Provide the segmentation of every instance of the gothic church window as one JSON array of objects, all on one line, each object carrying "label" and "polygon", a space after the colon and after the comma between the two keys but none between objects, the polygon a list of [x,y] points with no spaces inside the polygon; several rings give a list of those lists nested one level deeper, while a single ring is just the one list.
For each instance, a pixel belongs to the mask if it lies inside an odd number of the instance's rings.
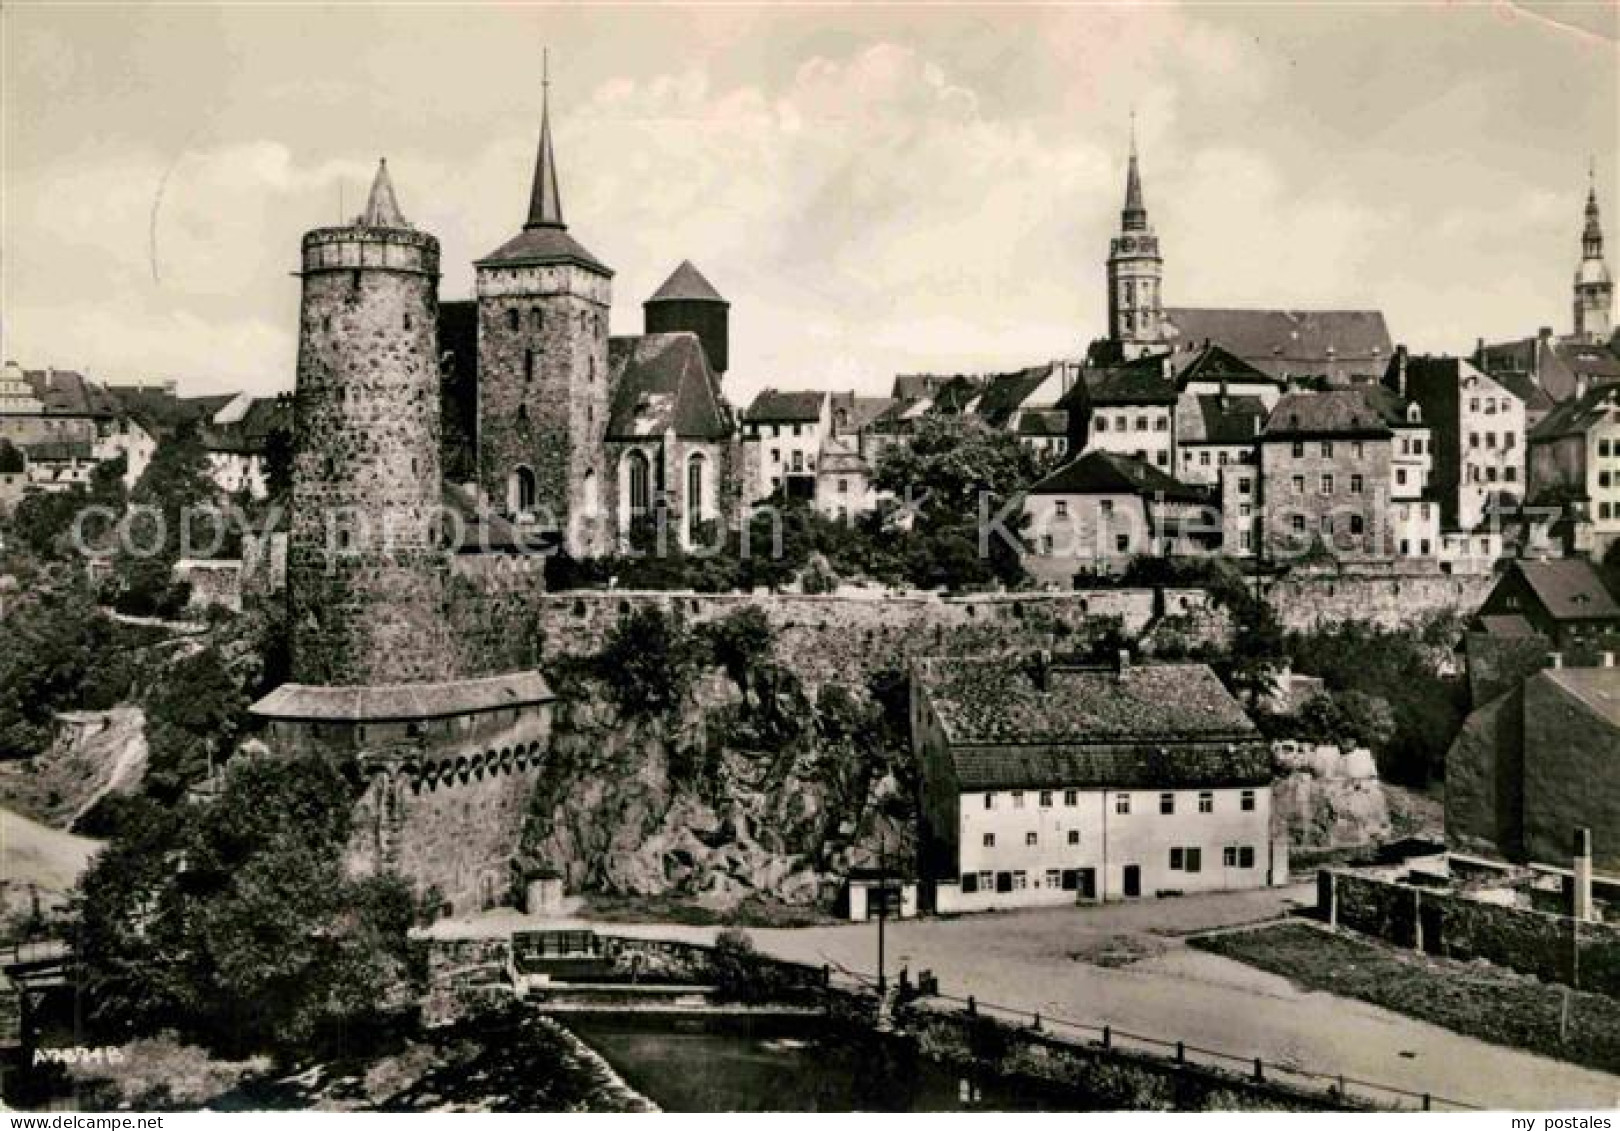
[{"label": "gothic church window", "polygon": [[650,479],[648,463],[645,455],[638,451],[632,451],[627,458],[627,469],[629,504],[632,514],[645,512],[650,509]]},{"label": "gothic church window", "polygon": [[525,513],[534,509],[537,495],[537,484],[534,472],[526,466],[519,466],[513,473],[511,488],[510,506],[514,512]]}]

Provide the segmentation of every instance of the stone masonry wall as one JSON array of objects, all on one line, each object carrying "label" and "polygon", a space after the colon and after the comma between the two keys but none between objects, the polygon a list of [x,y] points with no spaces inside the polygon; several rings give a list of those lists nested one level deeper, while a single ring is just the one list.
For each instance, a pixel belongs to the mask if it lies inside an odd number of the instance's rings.
[{"label": "stone masonry wall", "polygon": [[303,283],[295,416],[296,443],[287,566],[293,645],[293,678],[299,682],[342,685],[442,679],[453,672],[446,614],[447,557],[436,547],[441,496],[436,311],[439,244],[426,233],[391,229],[339,228],[314,230],[303,238]]},{"label": "stone masonry wall", "polygon": [[1328,623],[1346,621],[1364,622],[1387,628],[1411,626],[1437,613],[1473,614],[1482,604],[1496,581],[1494,575],[1455,575],[1416,572],[1356,575],[1293,574],[1268,584],[1264,593],[1286,629],[1304,631]]},{"label": "stone masonry wall", "polygon": [[1579,989],[1620,997],[1620,926],[1601,923],[1578,923],[1566,916],[1498,905],[1456,894],[1343,871],[1319,874],[1319,907],[1335,924],[1400,945],[1463,960],[1478,958],[1549,981],[1578,984]]},{"label": "stone masonry wall", "polygon": [[459,669],[468,677],[536,668],[539,662],[540,599],[545,592],[544,558],[528,556],[489,554],[463,554],[453,557],[449,594],[449,618],[455,629],[453,641],[460,655]]},{"label": "stone masonry wall", "polygon": [[[478,269],[479,437],[480,481],[488,497],[504,509],[514,469],[526,465],[537,478],[537,500],[565,530],[571,517],[584,512],[587,493],[600,493],[607,482],[600,455],[609,412],[607,329],[610,283],[604,275],[573,265],[523,266],[490,265]],[[586,488],[587,475],[594,475],[594,487]]]}]

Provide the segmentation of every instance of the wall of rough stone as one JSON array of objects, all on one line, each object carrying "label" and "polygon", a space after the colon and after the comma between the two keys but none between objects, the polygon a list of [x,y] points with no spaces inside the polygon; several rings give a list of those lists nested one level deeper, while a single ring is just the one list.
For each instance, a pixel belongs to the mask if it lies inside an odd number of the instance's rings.
[{"label": "wall of rough stone", "polygon": [[1391,573],[1383,574],[1343,575],[1293,574],[1269,583],[1264,592],[1286,629],[1304,631],[1328,623],[1346,621],[1364,622],[1387,628],[1411,626],[1434,614],[1447,613],[1469,616],[1481,606],[1497,579],[1492,575],[1451,575],[1434,572]]},{"label": "wall of rough stone", "polygon": [[1076,647],[1101,627],[1102,618],[1119,617],[1128,633],[1139,633],[1153,621],[1157,609],[1197,611],[1209,601],[1202,590],[1109,589],[1084,592],[997,595],[947,600],[928,595],[875,598],[833,595],[769,595],[577,590],[549,593],[540,599],[541,665],[554,658],[590,656],[599,652],[620,617],[639,607],[659,607],[693,625],[721,619],[750,605],[762,609],[774,630],[775,658],[792,665],[809,684],[848,679],[852,674],[899,666],[921,655]]},{"label": "wall of rough stone", "polygon": [[312,230],[304,239],[288,569],[293,678],[299,682],[342,685],[444,679],[453,671],[446,610],[447,556],[437,548],[441,503],[439,381],[436,317],[439,245],[432,236],[416,231],[356,227]]},{"label": "wall of rough stone", "polygon": [[[478,268],[479,478],[487,497],[505,510],[511,476],[517,467],[526,466],[537,475],[538,501],[561,527],[586,509],[586,474],[594,473],[597,492],[605,490],[608,482],[600,455],[608,417],[608,309],[611,303],[611,282],[605,274],[576,265],[491,265]],[[573,544],[575,552],[591,548]]]},{"label": "wall of rough stone", "polygon": [[188,609],[203,610],[213,606],[239,611],[242,605],[241,563],[230,560],[204,560],[186,559],[175,562],[174,578],[190,586]]},{"label": "wall of rough stone", "polygon": [[1429,889],[1345,871],[1332,871],[1319,874],[1319,909],[1338,925],[1403,946],[1463,960],[1481,959],[1546,980],[1577,985],[1579,989],[1620,997],[1620,926],[1604,923],[1576,922],[1568,917],[1485,902],[1455,893]]},{"label": "wall of rough stone", "polygon": [[1447,844],[1462,851],[1518,859],[1523,857],[1524,751],[1522,740],[1524,720],[1522,691],[1515,689],[1471,713],[1447,750],[1445,780],[1445,828]]},{"label": "wall of rough stone", "polygon": [[545,592],[545,559],[535,556],[488,554],[458,554],[452,559],[449,592],[449,619],[454,628],[453,643],[460,656],[459,669],[467,677],[535,668],[539,662],[540,599]]}]

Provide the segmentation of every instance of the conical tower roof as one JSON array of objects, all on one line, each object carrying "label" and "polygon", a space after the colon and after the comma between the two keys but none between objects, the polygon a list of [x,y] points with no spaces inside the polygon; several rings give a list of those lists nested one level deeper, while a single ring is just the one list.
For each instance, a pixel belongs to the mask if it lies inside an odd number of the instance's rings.
[{"label": "conical tower roof", "polygon": [[1122,214],[1122,227],[1128,230],[1140,230],[1147,228],[1147,219],[1140,176],[1133,114],[1124,208]]},{"label": "conical tower roof", "polygon": [[723,303],[727,302],[701,273],[690,260],[684,260],[646,302],[652,303],[670,301],[703,301]]},{"label": "conical tower roof", "polygon": [[613,273],[568,233],[562,214],[556,164],[549,122],[549,77],[548,72],[543,82],[542,119],[528,213],[523,230],[494,251],[476,262],[474,266],[574,264],[609,278]]},{"label": "conical tower roof", "polygon": [[410,229],[411,225],[405,220],[400,210],[386,165],[386,158],[381,158],[372,184],[365,209],[355,220],[358,226],[381,228]]}]

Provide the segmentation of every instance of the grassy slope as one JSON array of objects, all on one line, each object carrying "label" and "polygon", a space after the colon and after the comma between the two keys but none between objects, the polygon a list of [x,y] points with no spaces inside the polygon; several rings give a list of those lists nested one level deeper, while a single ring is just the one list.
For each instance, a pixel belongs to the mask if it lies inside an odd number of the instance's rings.
[{"label": "grassy slope", "polygon": [[[1598,994],[1576,992],[1488,964],[1428,958],[1377,943],[1298,922],[1192,939],[1190,945],[1283,976],[1303,987],[1357,999],[1483,1040],[1611,1072],[1620,1072],[1620,1001]],[[1568,1006],[1567,1032],[1560,1034],[1567,996]]]},{"label": "grassy slope", "polygon": [[0,809],[0,885],[10,906],[27,907],[29,884],[36,885],[46,903],[52,902],[74,886],[101,842],[52,829],[7,809]]}]

